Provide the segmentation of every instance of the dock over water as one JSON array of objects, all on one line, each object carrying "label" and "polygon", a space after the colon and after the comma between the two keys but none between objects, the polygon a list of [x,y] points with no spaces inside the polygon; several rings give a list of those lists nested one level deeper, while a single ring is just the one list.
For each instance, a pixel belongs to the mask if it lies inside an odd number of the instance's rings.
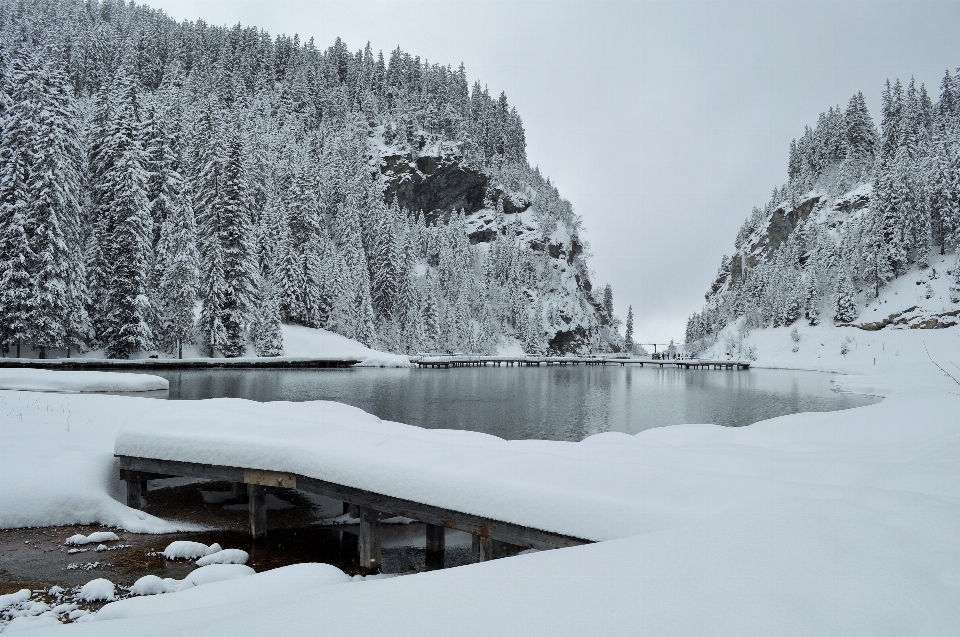
[{"label": "dock over water", "polygon": [[599,366],[614,365],[624,366],[629,365],[684,368],[682,369],[712,369],[745,370],[750,368],[751,362],[742,360],[673,359],[631,358],[608,356],[588,356],[584,357],[560,356],[522,356],[518,357],[467,355],[431,355],[411,358],[411,362],[422,368],[440,368],[490,366],[529,366],[552,365],[595,365]]}]

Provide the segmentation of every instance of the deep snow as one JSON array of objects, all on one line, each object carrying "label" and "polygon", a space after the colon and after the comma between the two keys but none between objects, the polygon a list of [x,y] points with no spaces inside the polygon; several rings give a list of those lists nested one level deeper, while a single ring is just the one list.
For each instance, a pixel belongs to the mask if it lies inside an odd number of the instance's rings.
[{"label": "deep snow", "polygon": [[[110,636],[192,634],[215,635],[340,633],[389,628],[391,634],[416,635],[432,632],[466,635],[708,634],[713,635],[951,635],[960,621],[960,542],[960,387],[930,362],[926,352],[948,371],[960,368],[959,329],[865,332],[851,328],[800,328],[795,342],[787,329],[756,331],[747,338],[756,348],[759,365],[853,372],[836,380],[841,388],[887,396],[880,404],[839,412],[794,414],[738,428],[688,424],[648,430],[636,435],[602,434],[578,443],[534,442],[524,456],[499,439],[479,434],[432,439],[411,427],[361,419],[355,454],[379,457],[401,471],[395,482],[402,488],[425,488],[411,483],[414,463],[388,453],[423,446],[479,458],[493,449],[507,454],[487,475],[496,484],[537,477],[538,464],[589,458],[604,461],[604,470],[628,481],[611,487],[610,511],[635,497],[636,528],[616,520],[600,526],[614,539],[587,546],[531,554],[459,568],[383,580],[353,582],[331,566],[300,565],[162,595],[113,603],[71,628],[38,625],[30,633]],[[102,414],[100,429],[115,432],[119,425],[102,423],[123,413],[131,423],[147,420],[135,406],[148,400],[109,396],[37,394],[33,408],[14,401],[30,395],[0,392],[0,449],[31,435],[16,417],[21,413],[38,433],[33,445],[53,447],[47,465],[71,438],[52,434],[66,413]],[[564,482],[515,485],[519,494],[539,492],[551,504],[589,494],[591,463],[572,463],[584,490]],[[10,485],[29,492],[17,502],[33,503],[55,494],[55,486],[22,481]],[[98,502],[109,497],[109,480],[84,483]],[[108,434],[96,434],[103,464],[109,464]],[[327,452],[348,451],[345,431]],[[455,485],[461,468],[451,462],[449,480]],[[1,497],[11,489],[3,473]],[[527,455],[533,458],[528,474],[522,468]],[[458,486],[447,497],[463,497]],[[839,348],[849,335],[846,356]],[[13,457],[30,451],[22,444]],[[592,521],[572,522],[593,529]]]}]

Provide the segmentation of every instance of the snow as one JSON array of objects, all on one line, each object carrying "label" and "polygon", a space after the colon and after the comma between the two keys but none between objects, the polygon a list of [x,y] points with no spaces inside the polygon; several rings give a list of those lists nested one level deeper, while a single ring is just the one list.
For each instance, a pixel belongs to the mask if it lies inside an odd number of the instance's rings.
[{"label": "snow", "polygon": [[105,532],[101,531],[92,533],[86,536],[79,534],[74,535],[66,539],[64,543],[68,545],[83,545],[93,543],[98,543],[112,541],[118,541],[119,537],[114,532]]},{"label": "snow", "polygon": [[113,454],[114,440],[124,418],[135,418],[166,402],[152,399],[92,394],[35,393],[16,391],[0,391],[0,528],[8,528],[97,523],[137,532],[164,533],[180,530],[198,530],[197,525],[163,520],[121,504],[125,488],[119,477],[119,469]]},{"label": "snow", "polygon": [[185,590],[189,588],[250,575],[254,574],[255,571],[250,567],[240,564],[233,563],[227,564],[214,564],[202,566],[188,574],[182,581],[178,590]]},{"label": "snow", "polygon": [[194,559],[212,554],[222,550],[219,544],[215,543],[209,546],[199,542],[187,541],[174,541],[166,547],[163,553],[164,557],[169,560],[182,559]]},{"label": "snow", "polygon": [[146,596],[160,594],[177,591],[180,581],[173,578],[161,578],[155,575],[145,575],[137,580],[130,588],[130,594],[137,596]]},{"label": "snow", "polygon": [[399,355],[373,350],[354,340],[326,330],[292,325],[283,325],[284,352],[286,357],[296,357],[349,358],[361,361],[358,366],[383,367],[406,367],[410,365],[409,358],[404,355]]},{"label": "snow", "polygon": [[5,609],[14,604],[23,602],[29,599],[31,595],[30,589],[22,589],[17,592],[0,596],[0,610]]},{"label": "snow", "polygon": [[[303,564],[158,595],[114,602],[70,628],[21,622],[17,627],[38,635],[66,633],[74,636],[312,634],[319,624],[329,633],[390,629],[391,633],[578,635],[607,634],[750,636],[953,634],[960,621],[960,546],[955,537],[960,524],[960,393],[956,384],[930,362],[927,353],[949,371],[960,362],[960,329],[881,331],[798,326],[800,341],[793,341],[789,329],[759,330],[748,336],[761,365],[839,371],[838,387],[886,396],[879,404],[838,412],[794,414],[735,429],[694,423],[647,430],[635,435],[605,433],[580,442],[506,441],[485,434],[427,430],[381,421],[356,409],[331,403],[257,404],[235,400],[191,402],[194,415],[180,413],[175,403],[114,396],[41,395],[45,408],[33,410],[63,424],[64,407],[126,421],[116,444],[256,462],[284,471],[320,470],[322,477],[367,481],[360,485],[437,498],[442,506],[461,505],[518,516],[597,534],[598,543],[402,577],[354,581],[332,566]],[[13,394],[0,392],[4,463]],[[278,437],[278,431],[298,442],[293,450]],[[229,439],[223,439],[220,418],[230,422]],[[193,573],[217,567],[248,568],[237,564],[212,564]],[[155,405],[147,414],[135,406],[148,401]],[[848,354],[838,353],[848,335]]]},{"label": "snow", "polygon": [[249,554],[245,551],[238,549],[225,549],[207,555],[196,560],[196,564],[201,567],[213,564],[246,564],[249,558]]},{"label": "snow", "polygon": [[90,371],[68,371],[18,368],[16,369],[0,369],[0,389],[30,391],[71,392],[133,392],[169,390],[169,380],[157,376],[142,374]]},{"label": "snow", "polygon": [[329,401],[260,403],[238,399],[217,399],[201,401],[164,401],[148,413],[127,420],[116,439],[115,454],[295,473],[391,496],[591,540],[610,539],[642,531],[639,494],[634,487],[640,471],[640,448],[635,445],[587,444],[532,440],[508,441],[487,434],[448,430],[433,430],[385,421],[354,407]]},{"label": "snow", "polygon": [[111,601],[115,599],[115,588],[113,582],[104,578],[99,578],[90,581],[81,588],[79,597],[87,602],[100,601]]}]

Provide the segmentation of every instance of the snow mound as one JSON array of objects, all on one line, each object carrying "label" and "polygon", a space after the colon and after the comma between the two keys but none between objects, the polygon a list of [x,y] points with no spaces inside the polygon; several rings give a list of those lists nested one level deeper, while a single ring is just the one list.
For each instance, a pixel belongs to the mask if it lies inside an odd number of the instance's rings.
[{"label": "snow mound", "polygon": [[199,568],[193,571],[186,577],[182,581],[178,590],[185,590],[193,587],[255,574],[253,569],[247,566],[240,564],[210,564]]},{"label": "snow mound", "polygon": [[82,587],[78,597],[88,602],[99,601],[113,601],[115,598],[115,586],[110,580],[103,578],[99,578],[90,581]]},{"label": "snow mound", "polygon": [[201,567],[213,564],[246,564],[249,558],[249,554],[245,551],[238,549],[225,549],[207,555],[196,560],[196,564]]},{"label": "snow mound", "polygon": [[0,369],[0,389],[27,391],[60,392],[139,392],[163,390],[169,390],[169,381],[161,377],[145,374],[91,371],[67,371],[18,368],[16,369]]},{"label": "snow mound", "polygon": [[14,605],[29,600],[31,593],[31,589],[22,589],[14,593],[4,595],[0,595],[0,611]]},{"label": "snow mound", "polygon": [[173,578],[161,578],[155,575],[147,575],[138,579],[130,588],[130,594],[137,596],[146,596],[174,592],[179,588],[180,581]]},{"label": "snow mound", "polygon": [[285,357],[326,358],[334,358],[355,359],[360,361],[358,366],[381,367],[406,367],[410,365],[409,357],[370,349],[357,341],[326,330],[293,325],[282,325]]},{"label": "snow mound", "polygon": [[222,550],[219,544],[215,543],[209,546],[199,542],[187,541],[174,541],[166,547],[163,553],[164,557],[169,560],[182,559],[194,559],[216,553]]},{"label": "snow mound", "polygon": [[94,532],[87,536],[80,534],[74,535],[66,539],[64,543],[68,545],[82,545],[94,543],[99,543],[111,541],[118,541],[119,537],[114,532],[104,532]]}]

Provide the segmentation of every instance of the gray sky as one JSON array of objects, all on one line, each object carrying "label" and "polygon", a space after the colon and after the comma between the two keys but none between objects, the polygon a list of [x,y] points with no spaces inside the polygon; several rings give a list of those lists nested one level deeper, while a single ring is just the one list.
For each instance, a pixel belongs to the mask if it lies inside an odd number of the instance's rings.
[{"label": "gray sky", "polygon": [[396,46],[436,63],[465,64],[470,82],[479,78],[495,95],[504,90],[525,121],[529,160],[551,178],[585,221],[596,284],[612,283],[617,312],[624,317],[629,303],[637,314],[637,338],[642,342],[682,339],[686,316],[699,309],[723,253],[732,253],[734,236],[753,205],[764,205],[773,187],[785,182],[788,144],[831,105],[845,105],[851,95],[862,90],[878,125],[879,95],[885,78],[916,76],[936,99],[944,70],[960,67],[960,2],[856,2],[838,1],[684,2],[513,0],[509,2],[460,1],[154,0],[144,3],[163,9],[177,20],[202,18],[210,23],[255,25],[277,34],[296,33],[325,49],[339,35],[353,51],[369,43],[386,54]]}]

